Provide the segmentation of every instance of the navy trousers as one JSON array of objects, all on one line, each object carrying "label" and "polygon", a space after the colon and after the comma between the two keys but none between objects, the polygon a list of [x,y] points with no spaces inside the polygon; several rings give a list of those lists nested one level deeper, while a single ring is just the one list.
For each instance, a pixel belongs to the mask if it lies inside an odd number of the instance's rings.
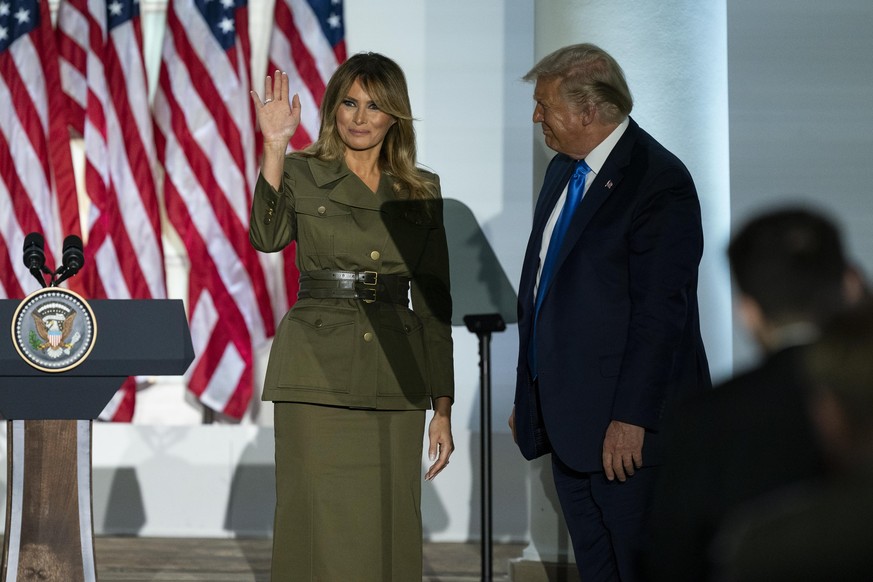
[{"label": "navy trousers", "polygon": [[573,470],[552,454],[553,475],[558,496],[571,538],[578,570],[583,582],[638,582],[643,580],[642,562],[647,536],[646,529],[649,519],[657,467],[646,467],[638,470],[624,482],[608,481],[603,472],[584,473]]}]

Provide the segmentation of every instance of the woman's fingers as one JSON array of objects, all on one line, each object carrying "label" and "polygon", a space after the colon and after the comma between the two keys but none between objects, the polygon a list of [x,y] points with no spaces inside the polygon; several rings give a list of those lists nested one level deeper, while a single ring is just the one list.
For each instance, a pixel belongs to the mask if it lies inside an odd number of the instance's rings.
[{"label": "woman's fingers", "polygon": [[287,73],[283,72],[276,71],[276,75],[279,80],[280,84],[279,98],[283,100],[287,100],[289,95],[289,81]]}]

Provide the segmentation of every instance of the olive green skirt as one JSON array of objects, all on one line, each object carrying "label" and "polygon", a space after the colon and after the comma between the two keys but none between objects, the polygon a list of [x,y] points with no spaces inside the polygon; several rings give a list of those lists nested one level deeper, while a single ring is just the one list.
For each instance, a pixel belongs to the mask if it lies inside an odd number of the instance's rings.
[{"label": "olive green skirt", "polygon": [[408,582],[422,578],[421,470],[424,411],[376,411],[276,401],[274,408],[277,503],[275,514],[272,559],[272,582],[323,582]]}]

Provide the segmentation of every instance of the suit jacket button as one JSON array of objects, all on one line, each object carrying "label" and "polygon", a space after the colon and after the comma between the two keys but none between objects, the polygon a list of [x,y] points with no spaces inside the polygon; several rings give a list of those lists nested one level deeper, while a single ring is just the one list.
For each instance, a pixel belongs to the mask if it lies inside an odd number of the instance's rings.
[{"label": "suit jacket button", "polygon": [[366,342],[370,342],[374,339],[374,334],[371,332],[365,332],[363,336],[364,341]]},{"label": "suit jacket button", "polygon": [[268,217],[265,217],[263,221],[265,225],[266,224],[268,225],[271,223],[271,219],[268,215]]},{"label": "suit jacket button", "polygon": [[314,323],[314,324],[316,328],[320,328],[323,327],[323,322],[321,319],[317,319]]},{"label": "suit jacket button", "polygon": [[381,255],[379,251],[375,250],[373,250],[370,254],[370,258],[374,261],[376,261],[380,259]]},{"label": "suit jacket button", "polygon": [[324,215],[326,211],[326,207],[324,206],[319,206],[317,209],[317,211],[319,215]]}]

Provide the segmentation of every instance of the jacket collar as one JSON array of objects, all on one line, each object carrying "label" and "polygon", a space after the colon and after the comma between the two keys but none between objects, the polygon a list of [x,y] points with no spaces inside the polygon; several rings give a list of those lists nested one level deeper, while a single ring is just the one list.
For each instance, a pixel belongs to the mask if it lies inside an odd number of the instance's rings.
[{"label": "jacket collar", "polygon": [[371,210],[379,210],[384,203],[396,199],[393,193],[393,179],[383,172],[378,189],[374,194],[347,166],[343,160],[323,160],[312,157],[308,159],[309,169],[318,188],[331,188],[327,198],[333,201],[344,205]]}]

